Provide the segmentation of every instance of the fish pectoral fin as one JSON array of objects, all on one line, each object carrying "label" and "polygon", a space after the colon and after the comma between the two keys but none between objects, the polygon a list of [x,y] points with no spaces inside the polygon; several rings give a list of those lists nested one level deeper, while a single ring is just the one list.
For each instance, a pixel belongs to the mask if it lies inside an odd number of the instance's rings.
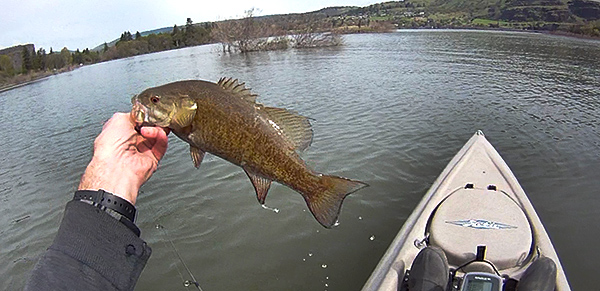
[{"label": "fish pectoral fin", "polygon": [[186,95],[184,95],[180,100],[180,104],[179,108],[172,121],[176,126],[180,128],[184,128],[191,125],[195,116],[197,108],[197,103],[193,99]]},{"label": "fish pectoral fin", "polygon": [[295,149],[302,151],[309,147],[312,142],[313,136],[313,132],[308,118],[297,113],[286,109],[271,107],[263,107],[274,124],[270,124],[281,132],[284,137],[293,145]]},{"label": "fish pectoral fin", "polygon": [[195,167],[198,168],[199,168],[205,154],[205,152],[198,148],[193,146],[190,146],[190,154]]},{"label": "fish pectoral fin", "polygon": [[255,189],[257,196],[257,198],[260,204],[264,204],[269,189],[271,185],[272,181],[268,179],[258,175],[244,168],[244,170],[250,179]]}]

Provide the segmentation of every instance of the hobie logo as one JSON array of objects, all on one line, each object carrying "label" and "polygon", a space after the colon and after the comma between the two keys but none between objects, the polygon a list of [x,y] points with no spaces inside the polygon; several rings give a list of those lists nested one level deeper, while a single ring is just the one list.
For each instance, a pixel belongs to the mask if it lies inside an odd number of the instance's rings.
[{"label": "hobie logo", "polygon": [[446,221],[446,223],[457,225],[464,227],[468,227],[478,229],[513,229],[518,227],[514,226],[497,222],[489,221],[490,220],[476,219],[468,219],[468,220]]}]

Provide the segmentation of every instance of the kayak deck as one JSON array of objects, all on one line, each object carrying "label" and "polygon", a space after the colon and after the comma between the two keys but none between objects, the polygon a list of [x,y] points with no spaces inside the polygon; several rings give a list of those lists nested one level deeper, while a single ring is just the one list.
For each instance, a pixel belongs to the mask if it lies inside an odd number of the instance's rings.
[{"label": "kayak deck", "polygon": [[[446,253],[451,268],[455,268],[475,258],[477,245],[487,245],[487,259],[495,264],[501,274],[517,280],[536,257],[543,256],[551,258],[557,264],[557,291],[571,290],[555,250],[545,229],[521,186],[514,175],[500,155],[486,139],[481,131],[477,131],[473,136],[454,157],[433,184],[404,224],[362,290],[398,290],[405,273],[420,250],[428,245],[439,247]],[[478,271],[492,272],[480,264]]]}]

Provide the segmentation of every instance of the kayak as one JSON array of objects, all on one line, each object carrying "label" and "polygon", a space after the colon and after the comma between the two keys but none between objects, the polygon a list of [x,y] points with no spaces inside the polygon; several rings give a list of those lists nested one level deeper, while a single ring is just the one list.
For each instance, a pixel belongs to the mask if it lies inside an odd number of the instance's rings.
[{"label": "kayak", "polygon": [[[571,290],[558,256],[548,235],[539,217],[518,181],[508,166],[481,131],[477,131],[454,157],[433,184],[404,224],[366,283],[362,290],[405,290],[411,266],[419,252],[426,247],[434,247],[442,250],[446,255],[450,274],[454,274],[458,281],[451,281],[455,290],[460,290],[460,284],[455,283],[463,280],[466,285],[466,274],[496,274],[505,285],[509,279],[517,283],[530,265],[540,257],[550,258],[556,265],[556,291]],[[493,290],[472,288],[467,290]]]}]

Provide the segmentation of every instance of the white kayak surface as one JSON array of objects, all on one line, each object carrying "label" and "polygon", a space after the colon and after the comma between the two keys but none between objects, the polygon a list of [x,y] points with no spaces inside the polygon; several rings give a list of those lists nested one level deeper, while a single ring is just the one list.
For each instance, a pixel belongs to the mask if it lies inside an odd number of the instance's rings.
[{"label": "white kayak surface", "polygon": [[398,290],[405,273],[421,249],[428,245],[439,247],[446,253],[451,268],[455,268],[473,259],[476,252],[476,245],[487,245],[487,260],[493,262],[501,275],[506,275],[517,280],[534,259],[540,256],[550,257],[557,265],[557,291],[571,290],[558,256],[546,231],[535,210],[521,186],[508,166],[495,149],[487,140],[481,131],[477,131],[449,163],[427,192],[406,221],[364,286],[362,290]]}]

